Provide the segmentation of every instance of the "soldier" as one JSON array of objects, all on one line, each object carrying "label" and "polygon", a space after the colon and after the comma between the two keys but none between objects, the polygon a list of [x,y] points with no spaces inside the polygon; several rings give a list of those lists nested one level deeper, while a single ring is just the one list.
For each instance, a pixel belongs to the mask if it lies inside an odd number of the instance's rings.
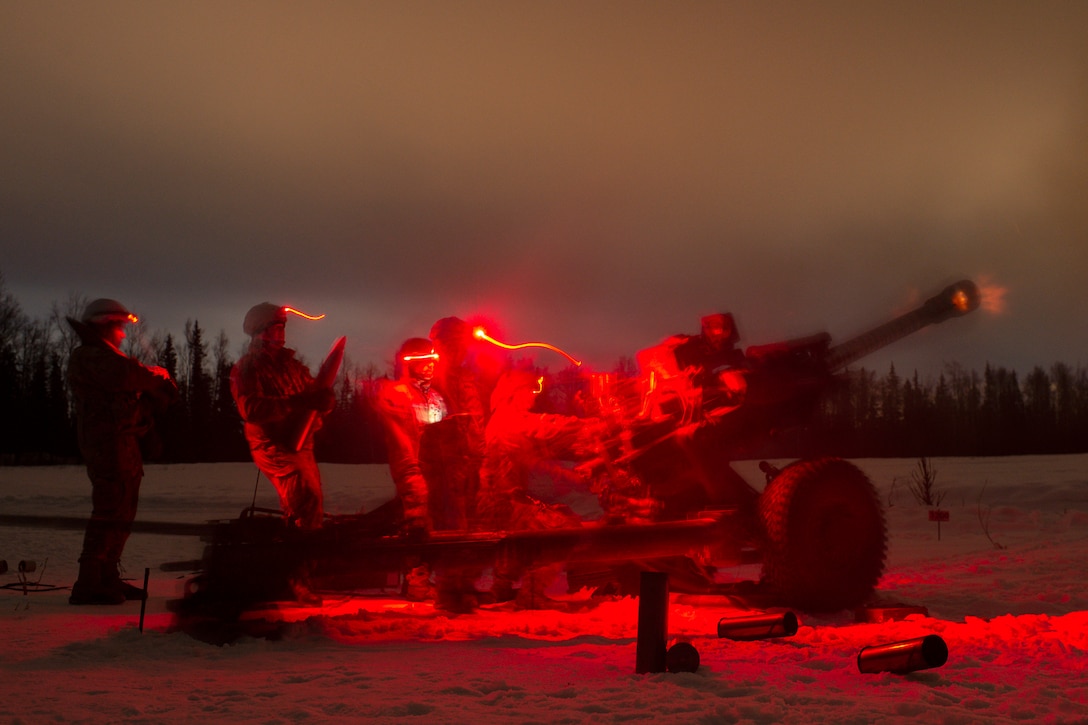
[{"label": "soldier", "polygon": [[679,425],[720,416],[736,408],[743,400],[747,389],[745,356],[736,344],[739,339],[733,316],[727,313],[717,313],[701,317],[701,333],[697,335],[674,335],[660,344],[637,353],[638,362],[645,380],[646,398],[643,415],[656,420],[671,418]]},{"label": "soldier", "polygon": [[429,488],[420,465],[420,441],[425,427],[439,422],[446,416],[447,408],[443,396],[431,385],[438,356],[430,340],[423,338],[411,338],[403,343],[396,353],[395,372],[396,379],[384,381],[378,391],[376,405],[385,426],[388,457],[400,509],[396,516],[406,529],[427,532],[431,531],[432,523],[429,508]]},{"label": "soldier", "polygon": [[[375,402],[384,424],[390,469],[396,489],[396,498],[375,512],[381,525],[389,524],[411,536],[424,536],[432,530],[433,524],[430,509],[430,489],[420,463],[420,441],[426,428],[441,421],[447,413],[446,402],[440,393],[431,385],[438,356],[430,340],[423,338],[411,338],[402,343],[396,354],[394,380],[385,380],[379,389]],[[412,560],[405,569],[402,593],[408,600],[423,601],[434,597],[429,566]]]},{"label": "soldier", "polygon": [[436,530],[465,530],[473,526],[479,485],[479,471],[483,456],[485,413],[478,374],[467,362],[468,349],[473,340],[471,326],[457,317],[447,317],[436,322],[429,334],[438,355],[434,384],[446,401],[448,412],[441,422],[426,429],[421,444],[421,455],[424,474],[430,484],[431,512]]},{"label": "soldier", "polygon": [[743,354],[736,346],[739,336],[732,313],[717,313],[701,317],[701,333],[696,336],[687,337],[674,348],[674,354],[680,370],[693,369],[695,376],[694,383],[701,387],[713,387],[715,373],[723,369],[735,369],[743,367],[745,362]]},{"label": "soldier", "polygon": [[[486,452],[481,472],[479,510],[481,524],[495,530],[538,530],[582,526],[582,520],[566,506],[544,503],[529,494],[530,473],[541,463],[558,458],[576,458],[593,438],[601,424],[596,420],[563,415],[536,413],[532,411],[537,393],[541,392],[541,379],[526,371],[510,371],[500,378],[491,397],[491,416],[485,430]],[[537,608],[554,603],[544,592],[561,571],[559,566],[545,566],[525,571],[517,598],[518,605],[527,608]],[[509,598],[518,572],[501,568],[496,571],[494,595],[499,600]]]},{"label": "soldier", "polygon": [[137,321],[137,317],[116,300],[99,298],[87,305],[79,321],[67,319],[82,341],[70,357],[66,375],[76,403],[78,441],[92,486],[92,515],[87,525],[79,565],[79,573],[69,599],[72,605],[115,604],[146,597],[143,590],[120,580],[120,560],[136,514],[143,471],[140,440],[151,430],[153,413],[160,412],[177,398],[177,386],[164,368],[146,366],[122,353],[119,348],[125,337],[125,324]]},{"label": "soldier", "polygon": [[[295,351],[285,347],[286,308],[266,302],[252,307],[245,316],[243,329],[251,338],[248,352],[236,363],[231,372],[231,391],[243,421],[245,433],[254,462],[275,486],[285,519],[291,524],[304,529],[321,527],[324,515],[320,474],[313,452],[313,434],[320,426],[320,415],[331,411],[336,402],[332,389],[316,386],[308,368],[295,357]],[[319,419],[302,441],[295,440],[311,410],[319,414]]]}]

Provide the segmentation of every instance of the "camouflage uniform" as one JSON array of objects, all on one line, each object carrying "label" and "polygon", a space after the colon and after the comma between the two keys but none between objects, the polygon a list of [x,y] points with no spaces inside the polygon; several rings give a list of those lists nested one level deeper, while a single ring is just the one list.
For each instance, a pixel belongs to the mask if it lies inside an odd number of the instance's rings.
[{"label": "camouflage uniform", "polygon": [[[577,445],[584,440],[589,429],[586,419],[569,416],[534,413],[516,403],[511,393],[536,379],[525,373],[509,373],[500,380],[492,399],[492,414],[485,429],[486,451],[481,470],[478,512],[481,526],[501,531],[541,530],[582,526],[582,521],[568,506],[543,503],[528,493],[530,474],[536,468],[554,459],[572,456]],[[513,596],[513,584],[520,575],[523,583],[516,595],[518,605],[524,608],[539,608],[556,604],[546,594],[546,590],[561,572],[561,565],[555,564],[531,568],[523,572],[506,565],[496,566],[493,593],[499,600]]]},{"label": "camouflage uniform", "polygon": [[84,343],[74,350],[68,363],[67,378],[75,400],[78,442],[92,486],[92,514],[86,529],[80,559],[80,580],[72,591],[76,595],[89,593],[93,599],[104,585],[120,586],[117,569],[136,514],[143,470],[140,440],[153,427],[152,412],[157,407],[163,408],[175,399],[177,390],[172,381],[126,355],[96,334],[93,328],[72,321]]},{"label": "camouflage uniform", "polygon": [[532,413],[500,408],[492,416],[486,428],[486,452],[481,471],[479,506],[481,524],[493,530],[532,530],[581,525],[581,520],[565,507],[545,504],[529,494],[528,489],[531,471],[539,464],[564,455],[583,437],[587,420],[570,416]]},{"label": "camouflage uniform", "polygon": [[319,418],[297,452],[294,439],[306,414],[313,408],[299,402],[313,387],[314,379],[307,367],[296,359],[294,351],[288,348],[273,349],[261,346],[255,340],[248,353],[237,362],[231,372],[231,391],[245,425],[244,429],[254,462],[273,484],[278,494],[285,519],[300,527],[313,528],[321,525],[324,514],[320,474],[313,452],[313,433],[321,426]]},{"label": "camouflage uniform", "polygon": [[444,318],[433,325],[431,337],[441,356],[436,369],[434,384],[444,397],[448,406],[448,415],[441,422],[426,429],[421,444],[421,455],[424,474],[430,485],[432,516],[436,530],[465,530],[474,526],[479,485],[480,468],[483,457],[485,412],[478,374],[466,361],[467,348],[471,340],[471,328],[460,318]]},{"label": "camouflage uniform", "polygon": [[412,380],[387,380],[382,383],[375,402],[384,424],[390,469],[402,509],[403,520],[420,529],[431,530],[428,485],[420,464],[420,442],[424,430],[442,419],[446,412],[446,405],[441,395],[433,388]]}]

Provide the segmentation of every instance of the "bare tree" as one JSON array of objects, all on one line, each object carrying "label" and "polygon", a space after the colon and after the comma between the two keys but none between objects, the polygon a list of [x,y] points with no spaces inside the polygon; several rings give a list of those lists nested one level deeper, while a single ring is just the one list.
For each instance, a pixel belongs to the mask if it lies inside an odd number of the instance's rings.
[{"label": "bare tree", "polygon": [[992,536],[990,530],[990,520],[992,509],[987,505],[983,510],[982,499],[988,482],[985,482],[979,494],[977,505],[977,511],[978,519],[985,535],[995,549],[1004,549],[1008,547],[995,541]]},{"label": "bare tree", "polygon": [[935,483],[937,472],[929,458],[921,457],[917,463],[917,467],[911,474],[911,481],[909,489],[917,502],[923,505],[933,507],[939,507],[947,492],[938,490]]}]

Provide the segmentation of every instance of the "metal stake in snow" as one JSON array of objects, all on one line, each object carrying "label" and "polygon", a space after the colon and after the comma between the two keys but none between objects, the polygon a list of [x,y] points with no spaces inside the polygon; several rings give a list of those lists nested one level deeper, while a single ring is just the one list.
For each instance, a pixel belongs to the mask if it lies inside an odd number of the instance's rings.
[{"label": "metal stake in snow", "polygon": [[937,509],[933,509],[928,512],[929,521],[937,522],[938,542],[941,538],[941,522],[946,522],[950,520],[950,515],[948,511]]},{"label": "metal stake in snow", "polygon": [[146,610],[146,604],[148,597],[148,588],[150,568],[145,568],[143,588],[143,597],[141,603],[139,622],[139,632],[143,632],[145,612]]}]

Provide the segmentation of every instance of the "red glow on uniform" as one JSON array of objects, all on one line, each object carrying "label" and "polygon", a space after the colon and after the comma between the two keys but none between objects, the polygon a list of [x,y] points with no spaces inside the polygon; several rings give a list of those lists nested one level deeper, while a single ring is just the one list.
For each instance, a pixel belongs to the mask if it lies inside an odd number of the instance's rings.
[{"label": "red glow on uniform", "polygon": [[314,321],[323,319],[326,315],[322,314],[314,316],[307,314],[289,306],[285,306],[283,309],[285,313],[291,313],[308,320]]},{"label": "red glow on uniform", "polygon": [[483,327],[476,327],[473,333],[475,338],[481,340],[486,341],[500,348],[511,350],[521,349],[531,347],[538,347],[554,351],[567,358],[570,362],[576,366],[581,366],[582,362],[576,359],[562,349],[548,343],[540,342],[529,342],[517,344],[511,344],[503,343],[488,335]]}]

